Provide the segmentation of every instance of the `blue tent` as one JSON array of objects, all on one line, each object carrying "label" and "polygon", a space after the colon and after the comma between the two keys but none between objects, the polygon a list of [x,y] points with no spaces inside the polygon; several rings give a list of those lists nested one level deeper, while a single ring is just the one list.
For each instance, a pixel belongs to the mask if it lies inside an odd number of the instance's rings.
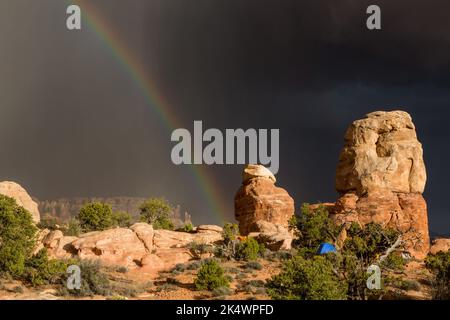
[{"label": "blue tent", "polygon": [[317,254],[321,254],[319,255],[325,254],[331,252],[335,252],[337,251],[334,245],[333,245],[329,243],[322,243],[319,247],[317,251]]}]

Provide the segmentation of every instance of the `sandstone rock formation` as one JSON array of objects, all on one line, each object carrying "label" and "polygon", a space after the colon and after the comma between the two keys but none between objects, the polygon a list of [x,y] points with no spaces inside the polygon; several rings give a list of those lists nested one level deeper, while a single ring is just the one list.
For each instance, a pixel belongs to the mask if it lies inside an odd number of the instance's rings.
[{"label": "sandstone rock formation", "polygon": [[143,242],[138,238],[137,234],[130,229],[118,228],[104,231],[99,231],[87,233],[71,243],[77,252],[77,256],[82,259],[100,259],[103,264],[108,265],[117,265],[129,267],[136,265],[147,252]]},{"label": "sandstone rock formation", "polygon": [[431,245],[430,252],[432,254],[436,254],[439,252],[446,252],[450,250],[450,238],[441,238],[439,239],[434,239]]},{"label": "sandstone rock formation", "polygon": [[23,187],[16,183],[8,181],[3,181],[5,182],[0,182],[0,194],[10,197],[15,199],[18,205],[23,207],[31,213],[34,222],[37,223],[40,221],[40,216],[37,203],[33,200]]},{"label": "sandstone rock formation", "polygon": [[256,222],[257,228],[260,232],[251,232],[248,236],[256,239],[260,243],[264,243],[265,247],[273,251],[284,250],[288,250],[292,248],[292,242],[294,238],[292,233],[286,228],[280,225],[278,225],[262,220]]},{"label": "sandstone rock formation", "polygon": [[294,215],[294,201],[287,191],[281,188],[275,186],[275,177],[269,170],[260,165],[249,165],[244,169],[243,176],[243,183],[235,197],[235,217],[239,224],[240,234],[246,235],[252,232],[259,232],[257,222],[262,220],[288,228],[288,220]]},{"label": "sandstone rock formation", "polygon": [[188,245],[193,242],[207,244],[211,244],[222,240],[221,228],[217,226],[202,226],[201,232],[189,233],[166,230],[153,230],[151,225],[144,223],[136,223],[128,229],[120,228],[91,232],[75,237],[64,236],[62,232],[58,230],[53,231],[41,230],[38,236],[38,245],[35,252],[43,248],[47,249],[51,257],[64,258],[77,257],[81,259],[98,260],[104,265],[115,266],[124,266],[132,270],[155,274],[160,271],[172,269],[177,263],[184,263],[193,258]]},{"label": "sandstone rock formation", "polygon": [[422,195],[426,181],[426,172],[423,157],[422,146],[418,140],[413,122],[409,114],[403,111],[381,112],[372,112],[364,119],[354,121],[347,130],[345,137],[345,145],[340,155],[336,175],[336,188],[340,196],[333,209],[336,221],[342,223],[355,221],[363,225],[373,222],[399,230],[403,235],[405,249],[413,256],[419,259],[423,259],[429,251],[429,237],[427,211],[427,205]]}]

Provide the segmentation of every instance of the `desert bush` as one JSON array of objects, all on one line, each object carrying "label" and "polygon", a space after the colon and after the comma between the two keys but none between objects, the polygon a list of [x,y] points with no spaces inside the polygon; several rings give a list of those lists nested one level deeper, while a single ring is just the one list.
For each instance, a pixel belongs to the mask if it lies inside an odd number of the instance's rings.
[{"label": "desert bush", "polygon": [[428,255],[425,261],[426,266],[433,274],[432,286],[433,290],[433,299],[440,300],[450,300],[450,249],[446,252],[439,252],[435,255]]},{"label": "desert bush", "polygon": [[175,265],[174,270],[181,272],[184,272],[187,268],[187,266],[186,265],[182,263],[179,263]]},{"label": "desert bush", "polygon": [[170,214],[173,210],[173,208],[168,201],[163,198],[151,198],[144,202],[140,207],[140,220],[147,223],[152,224],[154,229],[164,229],[173,230],[174,225],[170,219]]},{"label": "desert bush", "polygon": [[300,256],[297,256],[292,259],[285,262],[283,266],[283,271],[269,280],[267,284],[267,292],[273,299],[294,300],[340,300],[346,298],[346,285],[334,273],[332,264],[323,256],[316,256],[309,260],[307,260]]},{"label": "desert bush", "polygon": [[165,283],[163,284],[159,286],[158,286],[156,290],[159,292],[166,291],[173,291],[177,290],[177,286],[173,284],[167,283]]},{"label": "desert bush", "polygon": [[186,267],[187,270],[197,270],[201,267],[202,263],[201,261],[196,261],[189,263]]},{"label": "desert bush", "polygon": [[122,228],[126,228],[130,227],[132,219],[131,215],[128,212],[124,211],[116,211],[118,212],[114,212],[112,218],[114,227],[115,226],[122,227]]},{"label": "desert bush", "polygon": [[25,272],[27,259],[31,256],[32,251],[35,245],[37,228],[34,226],[31,214],[25,209],[17,205],[16,201],[12,198],[0,194],[0,273],[8,274],[14,277],[22,276]]},{"label": "desert bush", "polygon": [[242,280],[248,278],[248,275],[246,273],[242,272],[240,273],[238,273],[235,278],[237,280]]},{"label": "desert bush", "polygon": [[182,228],[178,229],[178,231],[183,232],[189,233],[193,232],[194,228],[192,224],[193,223],[186,223]]},{"label": "desert bush", "polygon": [[253,238],[247,238],[247,239],[243,241],[238,243],[235,250],[235,259],[237,260],[241,260],[250,261],[255,260],[263,253],[265,249]]},{"label": "desert bush", "polygon": [[242,271],[238,268],[234,267],[229,267],[231,268],[227,268],[226,271],[227,273],[236,274],[240,273]]},{"label": "desert bush", "polygon": [[77,219],[71,218],[73,219],[70,219],[66,227],[63,231],[64,235],[67,236],[74,236],[78,237],[82,232],[82,229],[80,223]]},{"label": "desert bush", "polygon": [[60,295],[70,295],[82,297],[89,296],[98,295],[107,296],[111,295],[112,291],[112,286],[110,281],[106,274],[101,270],[101,266],[99,262],[95,261],[85,260],[77,260],[68,262],[68,265],[78,265],[80,269],[81,273],[81,289],[68,289],[66,285],[67,280],[68,276],[67,273],[63,278],[63,285],[60,289]]},{"label": "desert bush", "polygon": [[379,255],[383,253],[391,246],[392,246],[399,236],[399,232],[392,229],[384,229],[380,224],[372,223],[367,224],[363,229],[356,223],[352,223],[347,232],[348,237],[344,243],[344,251],[347,253],[352,253],[354,254],[368,265],[374,262]]},{"label": "desert bush", "polygon": [[195,258],[200,259],[203,254],[212,253],[210,254],[214,253],[215,249],[214,246],[203,243],[199,243],[194,241],[187,245],[187,247],[193,255]]},{"label": "desert bush", "polygon": [[256,294],[264,294],[266,290],[265,289],[265,282],[261,280],[253,280],[246,282],[238,286],[239,290],[243,291],[247,293]]},{"label": "desert bush", "polygon": [[67,268],[67,264],[60,260],[52,259],[48,258],[47,250],[44,248],[38,252],[38,253],[27,260],[25,266],[24,280],[25,280],[35,286],[60,283],[62,278],[65,273]]},{"label": "desert bush", "polygon": [[249,263],[248,261],[244,267],[245,269],[262,270],[263,268],[262,264],[256,261],[249,261]]},{"label": "desert bush", "polygon": [[[287,250],[274,251],[274,252],[266,249],[265,254],[264,252],[264,257],[270,261],[271,261],[287,260],[292,258],[296,255],[292,252]],[[312,252],[315,252],[315,250],[312,250]]]},{"label": "desert bush", "polygon": [[334,242],[339,234],[340,228],[336,226],[330,217],[328,211],[325,206],[321,205],[317,209],[312,209],[309,204],[303,204],[301,208],[300,216],[293,216],[289,222],[290,226],[294,231],[298,237],[295,244],[301,247],[315,248],[324,242]]},{"label": "desert bush", "polygon": [[348,299],[359,299],[363,300],[375,298],[383,294],[383,289],[377,290],[368,290],[366,283],[368,278],[367,269],[371,264],[379,264],[379,256],[385,253],[387,249],[393,245],[399,236],[398,232],[392,229],[384,229],[381,225],[374,223],[369,223],[363,228],[354,222],[347,231],[348,236],[341,251],[340,259],[335,260],[335,265],[343,277],[347,280],[348,286]]},{"label": "desert bush", "polygon": [[222,234],[224,243],[227,244],[235,240],[239,234],[239,229],[237,224],[230,223],[226,223],[223,228],[223,230]]},{"label": "desert bush", "polygon": [[420,285],[417,281],[413,280],[407,280],[407,279],[401,281],[399,287],[400,289],[408,291],[409,290],[419,291],[420,289]]},{"label": "desert bush", "polygon": [[219,265],[217,261],[213,259],[210,259],[202,265],[200,269],[194,282],[195,286],[197,290],[212,290],[216,289],[220,287],[229,287],[229,280],[224,274],[223,268]]},{"label": "desert bush", "polygon": [[382,263],[382,267],[386,268],[391,270],[400,271],[404,269],[406,263],[405,261],[400,254],[393,252],[386,257]]},{"label": "desert bush", "polygon": [[119,273],[127,273],[129,271],[127,267],[123,266],[120,266],[116,267],[115,271]]},{"label": "desert bush", "polygon": [[220,287],[213,290],[212,293],[214,297],[220,297],[227,296],[233,294],[233,290],[226,286],[222,286],[224,287]]},{"label": "desert bush", "polygon": [[111,206],[107,204],[99,203],[90,203],[82,207],[77,217],[83,232],[100,231],[108,229],[114,226],[114,222],[112,210]]}]

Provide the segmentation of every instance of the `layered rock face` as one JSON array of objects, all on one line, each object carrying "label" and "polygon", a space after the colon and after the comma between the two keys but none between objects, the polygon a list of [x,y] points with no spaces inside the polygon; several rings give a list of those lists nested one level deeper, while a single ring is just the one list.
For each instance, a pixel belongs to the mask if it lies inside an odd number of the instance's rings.
[{"label": "layered rock face", "polygon": [[429,251],[430,242],[428,227],[427,207],[426,202],[422,195],[426,181],[426,172],[424,163],[422,146],[417,138],[415,127],[409,114],[403,111],[381,112],[369,113],[365,119],[354,121],[347,130],[345,137],[346,143],[340,155],[336,175],[336,189],[341,195],[333,209],[335,219],[341,223],[356,221],[363,225],[373,221],[387,227],[391,227],[400,231],[403,235],[405,249],[413,256],[419,259],[423,259]]},{"label": "layered rock face", "polygon": [[124,266],[130,269],[152,274],[156,274],[160,271],[172,269],[177,263],[185,263],[193,258],[188,245],[192,242],[207,244],[211,244],[222,240],[221,228],[217,226],[199,226],[197,233],[189,233],[164,230],[153,230],[151,225],[144,223],[137,223],[129,228],[118,228],[101,231],[97,231],[83,234],[78,237],[66,236],[60,231],[41,230],[38,239],[38,246],[34,251],[36,252],[45,247],[51,256],[57,258],[66,258],[77,257],[81,259],[96,260],[107,266]]},{"label": "layered rock face", "polygon": [[34,222],[37,223],[40,221],[40,215],[37,204],[30,196],[25,189],[15,182],[5,181],[0,183],[0,194],[10,197],[15,199],[18,205],[23,207],[31,213]]},{"label": "layered rock face", "polygon": [[275,186],[276,179],[272,173],[262,165],[247,165],[243,172],[243,182],[235,197],[235,217],[239,224],[240,234],[247,235],[252,232],[259,232],[261,231],[258,225],[258,221],[265,221],[287,228],[289,219],[295,214],[294,201],[287,191],[281,188]]}]

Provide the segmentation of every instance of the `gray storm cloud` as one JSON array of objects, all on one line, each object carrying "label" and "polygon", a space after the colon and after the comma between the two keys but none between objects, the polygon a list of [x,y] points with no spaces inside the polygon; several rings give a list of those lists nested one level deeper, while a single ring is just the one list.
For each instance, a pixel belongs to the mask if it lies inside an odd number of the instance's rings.
[{"label": "gray storm cloud", "polygon": [[[207,128],[280,128],[280,165],[277,181],[295,197],[297,208],[303,202],[332,201],[337,197],[334,188],[334,173],[345,130],[350,122],[373,110],[402,108],[412,114],[424,149],[429,178],[425,195],[428,200],[431,230],[446,233],[450,224],[445,195],[450,179],[447,119],[449,115],[450,27],[446,14],[450,9],[449,1],[377,1],[382,10],[382,31],[373,34],[365,29],[365,9],[370,1],[281,1],[277,2],[208,0],[189,1],[97,0],[92,3],[113,28],[115,33],[142,64],[184,127],[191,128],[194,120],[202,120]],[[175,166],[170,160],[170,132],[155,114],[138,85],[100,37],[86,24],[81,32],[68,32],[65,28],[65,3],[57,0],[19,0],[0,2],[0,143],[2,150],[0,161],[0,180],[17,180],[39,199],[79,196],[163,196],[187,209],[199,222],[217,222],[198,183],[185,166]],[[227,216],[232,220],[234,195],[240,183],[240,166],[228,165],[207,167],[227,204]]]}]

